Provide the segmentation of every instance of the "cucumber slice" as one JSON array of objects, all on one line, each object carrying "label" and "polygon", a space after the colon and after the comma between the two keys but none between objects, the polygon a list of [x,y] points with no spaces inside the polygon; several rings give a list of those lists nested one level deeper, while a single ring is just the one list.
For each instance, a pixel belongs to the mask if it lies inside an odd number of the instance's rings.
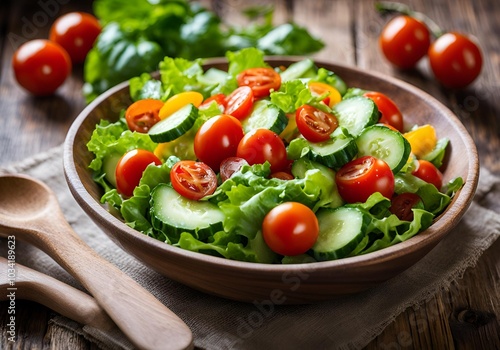
[{"label": "cucumber slice", "polygon": [[294,63],[288,66],[286,70],[280,73],[281,78],[282,82],[302,78],[311,78],[316,76],[316,67],[312,59],[305,59]]},{"label": "cucumber slice", "polygon": [[322,164],[326,166],[337,170],[350,161],[358,154],[358,148],[355,139],[348,135],[344,134],[342,129],[338,128],[334,132],[329,140],[318,143],[309,143],[310,147],[310,151],[307,156],[312,160]]},{"label": "cucumber slice", "polygon": [[166,118],[160,121],[150,128],[148,134],[153,141],[158,143],[167,142],[174,140],[181,136],[190,130],[198,116],[198,110],[191,102]]},{"label": "cucumber slice", "polygon": [[288,119],[285,112],[268,100],[260,100],[255,102],[250,115],[242,121],[242,126],[245,134],[255,129],[262,128],[269,129],[279,135],[286,127],[288,123]]},{"label": "cucumber slice", "polygon": [[335,209],[324,208],[317,212],[317,216],[319,224],[319,233],[318,238],[312,249],[315,259],[319,261],[332,260],[347,257],[356,247],[366,234],[368,226],[370,222],[370,217],[357,208],[351,207],[340,207]]},{"label": "cucumber slice", "polygon": [[102,168],[105,173],[105,177],[109,182],[111,184],[115,187],[116,187],[116,177],[115,173],[117,164],[122,156],[123,155],[116,153],[112,153],[114,154],[107,155],[103,160],[103,164]]},{"label": "cucumber slice", "polygon": [[401,133],[382,125],[373,125],[363,130],[356,140],[359,152],[359,156],[363,156],[370,155],[386,162],[394,173],[397,173],[408,161],[411,151],[411,145]]},{"label": "cucumber slice", "polygon": [[340,126],[346,128],[352,136],[358,136],[362,131],[366,127],[377,123],[379,119],[379,112],[377,106],[371,99],[361,96],[351,97],[353,98],[344,99],[333,107],[333,112],[337,118]]},{"label": "cucumber slice", "polygon": [[224,215],[220,209],[214,204],[210,202],[190,200],[182,196],[177,192],[168,184],[163,183],[156,186],[152,192],[150,203],[150,211],[152,224],[155,229],[162,232],[171,239],[173,243],[177,242],[182,232],[189,232],[196,238],[203,240],[223,229],[222,223],[224,219]]}]

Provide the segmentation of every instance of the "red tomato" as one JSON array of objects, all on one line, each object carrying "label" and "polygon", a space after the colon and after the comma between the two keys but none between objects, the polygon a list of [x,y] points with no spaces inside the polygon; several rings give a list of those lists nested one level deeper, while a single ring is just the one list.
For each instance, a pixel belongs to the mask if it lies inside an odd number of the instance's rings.
[{"label": "red tomato", "polygon": [[152,126],[156,124],[160,120],[159,115],[159,111],[164,104],[162,101],[153,99],[142,99],[144,100],[139,100],[131,104],[127,109],[125,113],[125,117],[127,122],[128,127],[131,131],[135,131],[143,133],[147,133]]},{"label": "red tomato", "polygon": [[481,52],[479,48],[470,38],[458,33],[446,33],[433,42],[428,52],[430,65],[434,74],[438,81],[445,86],[451,88],[462,88],[466,86],[476,79],[480,73],[483,61]]},{"label": "red tomato", "polygon": [[318,221],[313,211],[303,204],[296,202],[285,202],[272,209],[265,217],[263,221],[262,228],[263,237],[267,245],[275,252],[282,255],[292,256],[302,254],[309,250],[313,246],[317,239],[319,232],[319,226]]},{"label": "red tomato", "polygon": [[87,55],[101,31],[101,26],[97,18],[90,14],[79,12],[72,12],[61,16],[54,22],[50,29],[49,39],[61,45],[68,53],[73,63],[82,63],[85,59]]},{"label": "red tomato", "polygon": [[331,134],[338,126],[337,118],[333,115],[322,111],[310,105],[303,105],[296,110],[296,121],[299,132],[308,140],[312,142],[320,142],[328,140]]},{"label": "red tomato", "polygon": [[418,160],[418,167],[412,174],[421,179],[427,182],[432,184],[439,190],[441,189],[443,176],[439,169],[436,168],[431,162],[424,160]]},{"label": "red tomato", "polygon": [[395,182],[394,176],[389,166],[384,161],[371,156],[364,156],[351,161],[340,168],[336,175],[336,182],[339,193],[344,200],[350,203],[361,202],[365,202],[372,193],[379,192],[384,196],[388,198],[393,198]]},{"label": "red tomato", "polygon": [[214,171],[205,163],[188,160],[183,160],[174,164],[171,170],[170,175],[172,186],[178,193],[186,198],[193,200],[198,200],[213,193],[217,187],[217,177]]},{"label": "red tomato", "polygon": [[397,106],[394,101],[384,94],[379,92],[370,91],[363,94],[363,96],[367,97],[373,100],[377,106],[378,109],[381,114],[379,121],[381,123],[387,124],[397,129],[398,131],[403,132],[404,124],[403,120],[403,116],[401,112]]},{"label": "red tomato", "polygon": [[39,96],[45,96],[54,93],[64,82],[71,72],[72,67],[70,58],[66,51],[59,44],[46,40],[38,39],[27,42],[19,47],[13,55],[12,64],[16,79],[21,86],[33,94]]},{"label": "red tomato", "polygon": [[220,165],[220,175],[221,179],[223,182],[230,178],[233,174],[241,169],[244,165],[248,165],[247,161],[245,159],[237,157],[229,157],[222,161]]},{"label": "red tomato", "polygon": [[194,139],[194,151],[197,158],[208,165],[217,172],[222,161],[227,158],[235,156],[239,142],[243,138],[244,134],[240,121],[234,117],[226,114],[222,114],[211,118],[202,125],[197,132]]},{"label": "red tomato", "polygon": [[247,86],[241,86],[232,92],[226,99],[226,108],[225,113],[231,115],[240,120],[244,119],[250,112],[253,104],[254,98],[253,93],[251,88]]},{"label": "red tomato", "polygon": [[397,67],[404,69],[413,68],[420,59],[427,54],[428,49],[430,45],[430,32],[426,25],[420,21],[410,16],[401,15],[394,18],[387,23],[380,34],[379,40],[379,44],[382,51],[387,60]]},{"label": "red tomato", "polygon": [[401,220],[408,221],[412,221],[414,216],[412,209],[420,203],[422,202],[421,198],[417,194],[406,192],[408,193],[404,193],[394,196],[391,200],[391,205],[389,209],[391,213],[395,215]]},{"label": "red tomato", "polygon": [[219,107],[221,111],[221,113],[224,113],[226,106],[227,106],[226,97],[224,94],[220,93],[211,96],[203,101],[199,108],[202,109],[206,108],[210,106],[212,102],[216,102]]},{"label": "red tomato", "polygon": [[144,171],[149,164],[161,165],[161,162],[153,153],[146,150],[138,149],[130,151],[121,157],[117,164],[115,172],[117,188],[118,192],[128,197],[132,196],[134,190],[138,185]]},{"label": "red tomato", "polygon": [[269,96],[271,91],[274,90],[275,91],[279,89],[281,85],[281,76],[272,68],[267,67],[265,68],[253,68],[247,69],[243,71],[238,75],[237,80],[239,86],[249,86],[252,90],[254,97],[258,98],[261,97]]},{"label": "red tomato", "polygon": [[246,160],[250,165],[257,164],[261,164],[267,161],[271,164],[271,171],[274,172],[280,171],[286,168],[288,164],[285,145],[279,136],[275,133],[267,129],[255,129],[246,134],[241,140],[237,149],[237,156]]},{"label": "red tomato", "polygon": [[284,171],[277,171],[279,172],[272,173],[270,176],[270,178],[275,178],[283,180],[293,180],[294,178],[294,176],[288,172]]}]

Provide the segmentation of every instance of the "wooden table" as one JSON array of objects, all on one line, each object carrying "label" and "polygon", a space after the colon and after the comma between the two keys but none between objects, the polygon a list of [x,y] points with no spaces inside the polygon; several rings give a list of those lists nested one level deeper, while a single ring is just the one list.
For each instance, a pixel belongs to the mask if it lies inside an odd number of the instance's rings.
[{"label": "wooden table", "polygon": [[[500,40],[500,2],[496,0],[424,0],[404,1],[419,11],[423,11],[444,28],[469,33],[477,37],[484,53],[484,67],[481,77],[466,90],[452,91],[442,88],[432,79],[427,62],[421,62],[417,72],[401,72],[393,69],[382,57],[377,44],[378,35],[386,20],[375,11],[372,1],[330,0],[276,1],[276,22],[291,18],[325,40],[326,47],[314,57],[388,74],[415,85],[435,97],[457,114],[476,142],[482,165],[500,176],[499,150],[500,146]],[[0,92],[0,167],[18,161],[62,143],[69,126],[85,105],[81,92],[82,80],[82,66],[74,67],[72,76],[53,97],[35,98],[23,91],[15,82],[11,68],[11,57],[21,38],[46,38],[51,23],[58,15],[75,10],[91,11],[92,1],[58,1],[2,0],[0,4],[1,59]],[[430,297],[419,310],[408,309],[404,312],[368,345],[366,349],[500,349],[500,242],[497,241],[480,259],[476,267],[470,269],[447,290]],[[34,303],[17,300],[16,307],[18,340],[14,345],[7,342],[5,326],[8,318],[6,302],[0,303],[0,348],[19,349],[86,349],[95,347],[84,339],[48,322],[53,315],[53,311]],[[263,3],[267,1],[205,0],[204,5],[213,7],[228,23],[238,23],[243,19],[234,11],[243,4]],[[50,2],[53,6],[48,10],[42,5]],[[35,25],[28,28],[27,22]]]}]

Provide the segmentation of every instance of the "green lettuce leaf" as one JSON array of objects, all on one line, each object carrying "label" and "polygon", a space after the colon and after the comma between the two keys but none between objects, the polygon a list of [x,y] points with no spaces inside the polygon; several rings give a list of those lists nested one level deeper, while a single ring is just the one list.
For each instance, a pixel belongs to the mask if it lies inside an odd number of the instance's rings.
[{"label": "green lettuce leaf", "polygon": [[92,134],[91,138],[87,144],[87,147],[90,152],[94,153],[95,157],[88,167],[95,172],[96,176],[101,176],[104,172],[104,167],[107,160],[122,155],[131,150],[136,149],[142,149],[152,151],[155,149],[156,145],[150,138],[148,134],[129,131],[124,118],[120,118],[117,122],[113,123],[103,119],[96,127]]}]

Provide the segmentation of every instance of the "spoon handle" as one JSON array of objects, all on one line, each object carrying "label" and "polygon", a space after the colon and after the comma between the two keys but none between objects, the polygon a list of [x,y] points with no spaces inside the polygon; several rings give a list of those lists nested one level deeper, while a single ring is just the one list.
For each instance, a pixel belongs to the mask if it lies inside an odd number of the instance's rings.
[{"label": "spoon handle", "polygon": [[[62,315],[75,321],[81,324],[91,326],[102,331],[118,331],[117,327],[105,312],[91,296],[50,276],[17,263],[16,267],[15,285],[11,286],[6,274],[0,274],[0,299],[7,300],[9,292],[14,291],[16,298],[34,301],[47,307]],[[7,271],[8,267],[8,260],[0,256],[0,270]]]},{"label": "spoon handle", "polygon": [[36,227],[32,228],[31,242],[46,252],[81,283],[92,295],[123,332],[139,349],[193,349],[192,333],[186,324],[176,315],[151,294],[118,268],[100,256],[85,243],[72,229],[59,209],[55,210],[53,205],[48,219],[43,219],[36,221]]}]

